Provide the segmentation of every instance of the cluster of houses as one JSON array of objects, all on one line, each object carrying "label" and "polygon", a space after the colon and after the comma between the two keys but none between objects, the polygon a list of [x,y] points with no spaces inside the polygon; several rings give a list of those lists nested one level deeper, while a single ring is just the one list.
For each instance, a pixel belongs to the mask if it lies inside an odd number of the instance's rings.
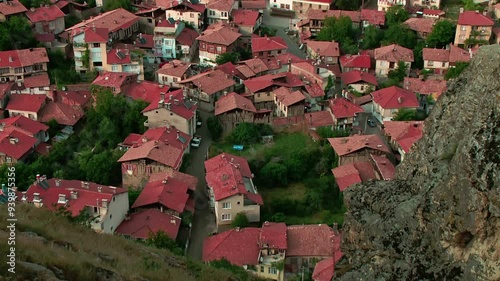
[{"label": "cluster of houses", "polygon": [[[401,110],[430,112],[433,103],[446,89],[444,74],[459,63],[470,61],[476,49],[468,44],[471,38],[500,43],[500,31],[488,14],[460,10],[455,41],[444,49],[424,48],[422,56],[430,78],[405,77],[402,87],[379,88],[379,82],[404,61],[408,74],[415,57],[413,50],[394,44],[350,55],[342,53],[339,43],[313,40],[327,17],[348,16],[361,30],[370,25],[383,28],[385,24],[385,11],[394,4],[413,8],[415,16],[405,22],[423,40],[443,16],[439,0],[378,0],[378,10],[343,11],[330,9],[331,1],[315,0],[246,0],[178,1],[134,2],[135,13],[120,9],[99,13],[106,0],[98,0],[96,8],[64,0],[28,10],[17,0],[0,1],[0,23],[14,16],[24,16],[31,22],[36,39],[46,47],[0,52],[0,164],[13,164],[25,160],[34,153],[48,154],[53,143],[67,138],[75,131],[87,108],[92,105],[91,85],[109,89],[113,94],[149,103],[142,113],[147,119],[145,134],[129,134],[117,147],[125,153],[118,161],[121,166],[122,186],[116,187],[74,180],[50,179],[40,175],[26,191],[18,193],[18,200],[54,210],[64,208],[76,216],[83,213],[90,216],[90,225],[96,232],[121,235],[133,239],[146,239],[152,233],[163,231],[174,240],[189,227],[188,217],[196,214],[194,191],[206,190],[219,234],[208,237],[203,245],[203,261],[209,262],[223,258],[263,278],[286,280],[288,272],[300,272],[305,268],[312,270],[314,281],[327,281],[333,278],[335,265],[342,256],[339,230],[325,225],[293,225],[266,222],[259,228],[237,228],[226,231],[238,214],[244,213],[252,224],[260,222],[260,209],[264,202],[252,180],[254,176],[246,159],[225,152],[204,161],[206,187],[196,177],[179,171],[185,155],[191,152],[190,143],[197,131],[198,110],[208,111],[218,118],[226,135],[241,123],[263,123],[279,129],[300,125],[316,139],[316,128],[350,129],[352,136],[327,139],[340,160],[332,172],[341,192],[359,182],[394,179],[396,164],[402,161],[423,132],[423,121],[392,121]],[[60,90],[49,82],[47,50],[60,50],[75,62],[75,70],[80,73],[98,72],[91,84],[67,85]],[[289,53],[287,43],[281,36],[258,36],[266,7],[277,13],[294,12],[296,17],[289,23],[297,32],[305,58]],[[220,55],[250,49],[251,59],[216,64]],[[66,28],[63,17],[69,14],[82,18],[79,24]],[[49,136],[49,125],[52,121],[65,128],[54,136]],[[128,190],[140,191],[139,198],[129,207]],[[155,82],[145,80],[147,71],[155,73]],[[379,129],[367,134],[369,121]],[[500,18],[500,4],[493,6],[496,17]]]}]

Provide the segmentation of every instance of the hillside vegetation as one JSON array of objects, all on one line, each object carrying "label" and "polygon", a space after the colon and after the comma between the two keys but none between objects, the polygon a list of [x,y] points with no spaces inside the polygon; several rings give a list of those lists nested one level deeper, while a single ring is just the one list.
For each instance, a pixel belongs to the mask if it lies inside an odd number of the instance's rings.
[{"label": "hillside vegetation", "polygon": [[[36,208],[30,205],[18,204],[16,208],[16,274],[8,273],[8,266],[5,261],[5,255],[11,246],[7,245],[8,233],[6,227],[2,227],[0,231],[0,251],[3,257],[0,267],[0,280],[41,280],[45,281],[58,280],[84,281],[95,280],[159,280],[163,281],[216,280],[258,280],[254,277],[240,274],[236,275],[228,271],[190,260],[184,257],[176,256],[168,251],[149,247],[137,242],[114,236],[95,233],[88,228],[70,223],[65,217],[59,216],[43,208]],[[6,224],[7,210],[6,206],[0,205],[0,220]]]}]

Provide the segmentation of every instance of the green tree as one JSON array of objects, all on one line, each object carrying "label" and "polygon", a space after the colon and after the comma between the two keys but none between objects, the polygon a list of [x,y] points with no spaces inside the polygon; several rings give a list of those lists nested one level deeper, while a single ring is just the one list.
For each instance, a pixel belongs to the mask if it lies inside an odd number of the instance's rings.
[{"label": "green tree", "polygon": [[446,73],[445,78],[447,80],[452,79],[457,77],[466,69],[469,64],[468,62],[458,62],[453,68],[449,68],[448,72]]},{"label": "green tree", "polygon": [[19,16],[14,16],[9,18],[6,22],[0,24],[0,51],[10,50],[15,49],[21,49],[32,48],[37,46],[37,42],[33,34],[30,23],[26,18]]},{"label": "green tree", "polygon": [[226,53],[218,55],[217,55],[216,59],[216,63],[219,65],[221,65],[227,63],[227,62],[236,63],[239,61],[239,54],[235,52],[229,52],[231,53]]},{"label": "green tree", "polygon": [[426,46],[425,42],[421,41],[418,41],[416,46],[415,46],[413,51],[414,55],[414,60],[412,64],[411,63],[411,68],[416,69],[423,69],[424,65],[423,58],[423,48],[427,47]]},{"label": "green tree", "polygon": [[78,83],[82,81],[80,74],[75,71],[74,62],[66,58],[64,54],[59,50],[57,51],[48,51],[49,61],[48,67],[49,71],[49,75],[51,83],[55,84],[60,88],[65,85]]},{"label": "green tree", "polygon": [[434,25],[431,33],[427,37],[426,42],[429,48],[444,48],[447,44],[452,43],[455,37],[456,27],[452,22],[447,20],[442,20],[444,21],[439,21]]},{"label": "green tree", "polygon": [[381,42],[384,38],[384,34],[382,30],[372,25],[369,25],[364,31],[364,35],[362,43],[362,48],[365,49],[373,49],[377,48],[381,46]]},{"label": "green tree", "polygon": [[161,249],[166,249],[177,255],[184,255],[183,251],[172,238],[169,237],[166,233],[162,231],[159,231],[155,233],[150,233],[150,234],[148,238],[145,242],[146,245],[154,247]]},{"label": "green tree", "polygon": [[231,226],[234,227],[238,227],[243,228],[248,226],[249,225],[249,221],[248,218],[245,213],[241,212],[237,214],[231,223]]},{"label": "green tree", "polygon": [[131,3],[131,1],[125,0],[114,0],[112,1],[107,1],[104,8],[105,8],[106,11],[116,10],[114,9],[122,8],[128,11],[133,11],[133,7]]},{"label": "green tree", "polygon": [[406,25],[398,25],[394,24],[389,26],[389,28],[385,31],[384,35],[384,39],[381,44],[385,46],[395,44],[408,48],[413,49],[417,42],[417,37],[414,31],[407,28]]},{"label": "green tree", "polygon": [[358,10],[361,6],[362,2],[361,0],[335,0],[337,1],[333,1],[335,6],[339,9],[342,10],[349,10],[354,11]]},{"label": "green tree", "polygon": [[398,25],[404,22],[408,19],[409,19],[409,14],[403,6],[399,5],[396,5],[389,8],[386,13],[386,21],[387,25],[391,26],[392,25]]},{"label": "green tree", "polygon": [[395,70],[393,70],[389,71],[388,76],[389,79],[400,82],[403,82],[404,78],[406,77],[407,65],[405,62],[401,61],[400,62],[399,61]]},{"label": "green tree", "polygon": [[48,0],[20,0],[20,1],[27,9],[34,8],[38,8],[43,5],[49,5],[52,3]]},{"label": "green tree", "polygon": [[260,138],[259,126],[258,124],[250,123],[240,123],[231,133],[227,138],[228,141],[233,143],[236,144],[250,144],[259,142]]},{"label": "green tree", "polygon": [[317,40],[322,41],[335,41],[339,43],[343,51],[347,53],[355,53],[358,51],[356,41],[357,43],[360,32],[359,28],[353,28],[352,20],[348,17],[342,16],[340,18],[330,17],[326,18],[324,22],[324,27],[320,31],[317,36]]},{"label": "green tree", "polygon": [[223,128],[219,120],[216,116],[210,116],[207,120],[207,126],[211,136],[213,140],[217,140],[221,137],[223,130]]},{"label": "green tree", "polygon": [[288,184],[287,173],[287,169],[285,165],[275,162],[269,162],[263,166],[259,173],[260,181],[264,182],[268,187],[281,186],[285,186]]},{"label": "green tree", "polygon": [[334,87],[334,83],[332,75],[331,74],[328,78],[326,87],[325,88],[325,93],[327,94],[332,87]]},{"label": "green tree", "polygon": [[464,9],[468,11],[475,11],[477,10],[482,11],[484,8],[480,5],[474,2],[474,0],[462,0],[463,6],[464,4]]},{"label": "green tree", "polygon": [[416,120],[416,110],[403,108],[404,109],[399,109],[398,113],[397,114],[393,119],[395,121],[411,121]]},{"label": "green tree", "polygon": [[249,280],[249,276],[245,269],[243,267],[231,264],[230,262],[223,258],[224,259],[209,262],[210,266],[220,269],[223,269],[233,273],[237,278],[235,279],[238,280],[245,281]]},{"label": "green tree", "polygon": [[278,29],[267,27],[268,26],[263,26],[261,25],[260,29],[258,31],[259,35],[262,37],[266,36],[271,37],[272,37],[276,36],[277,30]]}]

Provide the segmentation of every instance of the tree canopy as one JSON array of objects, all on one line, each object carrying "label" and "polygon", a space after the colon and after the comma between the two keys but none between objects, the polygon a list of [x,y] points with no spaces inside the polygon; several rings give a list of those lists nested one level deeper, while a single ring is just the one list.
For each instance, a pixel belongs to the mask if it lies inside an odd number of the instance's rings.
[{"label": "tree canopy", "polygon": [[373,49],[377,48],[381,46],[381,41],[383,40],[384,36],[384,32],[380,29],[372,25],[370,25],[364,29],[364,35],[362,44],[362,48],[367,50],[369,49]]},{"label": "tree canopy", "polygon": [[3,23],[0,24],[0,51],[31,48],[37,46],[37,42],[34,37],[29,21],[25,18],[20,16],[13,16]]},{"label": "tree canopy", "polygon": [[399,82],[403,82],[404,78],[406,77],[407,65],[405,62],[401,61],[400,62],[399,61],[395,70],[393,70],[389,71],[388,76],[388,78]]},{"label": "tree canopy", "polygon": [[231,224],[232,227],[239,227],[241,228],[246,227],[249,225],[249,221],[248,218],[244,212],[241,212],[236,215]]},{"label": "tree canopy", "polygon": [[390,25],[388,29],[384,32],[384,38],[381,45],[387,46],[388,45],[395,44],[411,49],[413,49],[417,42],[417,37],[414,31],[407,28],[404,24],[397,25],[393,24],[395,25]]},{"label": "tree canopy", "polygon": [[409,19],[409,14],[404,7],[400,5],[396,5],[389,8],[386,13],[386,21],[387,25],[391,26],[392,25],[397,25],[404,22],[408,19]]},{"label": "tree canopy", "polygon": [[416,110],[403,108],[401,110],[400,108],[397,114],[393,119],[395,121],[411,121],[416,120]]},{"label": "tree canopy", "polygon": [[132,7],[131,1],[127,0],[115,0],[111,1],[106,1],[105,7],[104,7],[106,11],[109,11],[114,10],[120,8],[122,8],[128,11],[132,11]]},{"label": "tree canopy", "polygon": [[231,53],[224,53],[216,56],[216,62],[219,66],[220,65],[224,64],[228,62],[234,63],[233,64],[238,62],[240,58],[240,56],[238,53],[234,52],[229,52]]},{"label": "tree canopy", "polygon": [[352,21],[349,17],[341,16],[340,18],[332,17],[327,17],[324,22],[324,27],[320,31],[317,36],[317,40],[322,41],[334,41],[339,42],[341,48],[345,53],[354,54],[358,52],[357,42],[360,34],[360,30],[353,27]]},{"label": "tree canopy", "polygon": [[452,79],[457,77],[466,69],[469,64],[470,63],[464,62],[458,62],[453,68],[449,68],[448,72],[446,73],[445,78],[447,80]]},{"label": "tree canopy", "polygon": [[455,37],[456,27],[452,22],[447,20],[442,20],[444,21],[439,21],[434,25],[431,33],[427,37],[426,42],[429,48],[444,48],[445,46],[453,41]]},{"label": "tree canopy", "polygon": [[362,1],[363,0],[337,0],[333,2],[335,3],[334,4],[338,9],[343,10],[349,10],[353,11],[357,10],[361,7]]}]

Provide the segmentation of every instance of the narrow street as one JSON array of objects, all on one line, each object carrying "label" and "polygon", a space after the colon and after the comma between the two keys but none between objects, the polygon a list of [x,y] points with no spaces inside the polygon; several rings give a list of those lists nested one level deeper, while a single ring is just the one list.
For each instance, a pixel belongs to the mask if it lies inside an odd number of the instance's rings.
[{"label": "narrow street", "polygon": [[195,203],[196,201],[195,211],[192,223],[192,232],[187,254],[194,259],[201,260],[202,256],[203,242],[207,235],[215,230],[215,217],[210,211],[208,203],[208,199],[205,193],[205,188],[206,184],[204,167],[205,155],[212,142],[206,123],[207,119],[210,115],[209,113],[200,111],[200,115],[202,119],[202,127],[198,129],[196,134],[202,137],[202,141],[199,148],[191,148],[191,155],[190,164],[186,172],[198,178],[197,190],[195,193]]},{"label": "narrow street", "polygon": [[299,45],[288,35],[286,34],[285,29],[288,29],[290,24],[290,18],[284,17],[270,16],[270,9],[265,9],[263,16],[263,25],[267,26],[267,27],[276,29],[277,31],[276,36],[283,38],[287,44],[288,48],[287,52],[297,56],[301,58],[305,58],[305,52],[299,49]]}]

